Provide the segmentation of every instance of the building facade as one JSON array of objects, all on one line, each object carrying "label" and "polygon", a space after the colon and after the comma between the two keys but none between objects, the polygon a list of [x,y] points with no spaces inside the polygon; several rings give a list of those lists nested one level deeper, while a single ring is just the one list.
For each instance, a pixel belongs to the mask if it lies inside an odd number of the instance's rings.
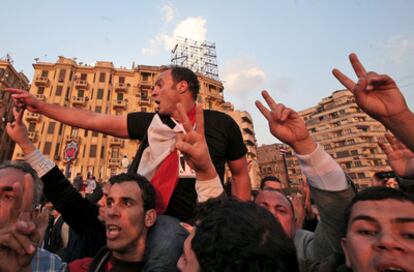
[{"label": "building facade", "polygon": [[316,106],[300,112],[313,139],[324,147],[324,148],[341,166],[345,172],[353,179],[359,188],[363,188],[370,185],[371,179],[375,172],[390,170],[386,160],[386,156],[378,145],[378,142],[386,142],[384,135],[386,129],[378,122],[370,117],[359,108],[352,93],[347,90],[340,90],[335,92],[330,96],[325,98]]},{"label": "building facade", "polygon": [[6,127],[7,121],[11,121],[13,118],[12,107],[13,109],[13,102],[10,93],[2,91],[6,88],[16,88],[23,89],[27,90],[29,85],[29,81],[25,75],[21,72],[17,72],[13,66],[11,60],[8,58],[4,59],[0,59],[0,163],[4,161],[12,159],[15,144],[8,136],[6,132]]},{"label": "building facade", "polygon": [[281,181],[285,188],[287,188],[289,179],[287,169],[287,163],[284,155],[286,150],[282,144],[272,144],[268,145],[262,145],[257,148],[258,154],[258,160],[260,168],[261,178],[268,176],[275,176]]},{"label": "building facade", "polygon": [[[30,92],[45,101],[67,107],[75,107],[100,113],[115,115],[125,115],[133,111],[151,112],[155,111],[157,106],[152,100],[151,91],[156,78],[162,67],[158,66],[133,65],[130,69],[124,67],[116,68],[112,62],[97,61],[95,65],[85,65],[60,56],[56,63],[37,62],[33,65],[35,70]],[[78,172],[85,176],[89,173],[104,180],[124,170],[134,156],[139,145],[139,141],[126,139],[122,139],[65,125],[35,113],[26,112],[25,117],[30,137],[41,151],[55,161],[60,168],[69,170],[65,158],[65,150],[68,143],[73,142],[77,144],[77,157],[70,165],[70,175],[72,179]],[[197,101],[202,104],[205,109],[221,110],[226,112],[234,110],[232,105],[224,101],[223,92],[223,86],[221,82],[198,74],[200,82],[200,93]],[[17,159],[22,159],[23,155],[20,149],[16,148],[13,157]]]},{"label": "building facade", "polygon": [[261,179],[267,176],[276,176],[283,184],[285,189],[286,188],[292,187],[297,188],[301,188],[304,178],[299,165],[299,161],[294,154],[293,150],[286,144],[276,143],[277,144],[264,145],[258,146],[258,159],[260,170]]},{"label": "building facade", "polygon": [[254,126],[253,121],[251,116],[248,112],[244,111],[239,111],[227,110],[224,104],[224,111],[232,117],[236,121],[240,128],[242,133],[243,139],[248,151],[247,153],[247,157],[249,172],[252,188],[256,189],[260,187],[260,170],[258,160],[257,142],[254,131]]}]

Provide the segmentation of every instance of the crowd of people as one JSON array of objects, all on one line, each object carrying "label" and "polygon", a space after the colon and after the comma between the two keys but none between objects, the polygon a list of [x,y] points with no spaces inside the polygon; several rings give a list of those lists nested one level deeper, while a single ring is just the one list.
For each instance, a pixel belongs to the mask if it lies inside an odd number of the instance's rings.
[{"label": "crowd of people", "polygon": [[[275,176],[262,179],[260,191],[253,193],[250,187],[245,147],[239,128],[232,118],[221,112],[203,110],[196,100],[200,87],[197,77],[191,70],[181,67],[165,67],[157,77],[151,96],[160,108],[157,113],[138,112],[114,116],[51,104],[40,100],[25,90],[5,89],[12,94],[15,105],[13,109],[14,121],[7,124],[7,133],[23,151],[26,162],[8,162],[0,165],[0,271],[182,271],[186,272],[209,271],[295,271],[414,272],[414,116],[395,82],[388,76],[366,71],[355,54],[350,54],[350,60],[357,77],[357,83],[335,68],[332,74],[355,95],[356,102],[361,109],[384,125],[391,133],[386,134],[387,143],[378,143],[387,156],[393,173],[377,173],[375,186],[357,192],[352,180],[323,148],[311,138],[304,122],[297,112],[274,100],[267,91],[261,92],[266,104],[256,100],[256,106],[267,120],[271,134],[294,150],[307,181],[302,194],[288,192]],[[124,166],[125,172],[110,178],[108,182],[96,183],[91,176],[86,184],[78,174],[72,184],[52,160],[43,155],[29,139],[27,129],[22,120],[25,109],[69,125],[120,137],[140,140],[141,144],[133,160]],[[232,174],[232,186],[229,194],[224,190],[223,179],[226,162]],[[396,177],[396,184],[384,181]]]}]

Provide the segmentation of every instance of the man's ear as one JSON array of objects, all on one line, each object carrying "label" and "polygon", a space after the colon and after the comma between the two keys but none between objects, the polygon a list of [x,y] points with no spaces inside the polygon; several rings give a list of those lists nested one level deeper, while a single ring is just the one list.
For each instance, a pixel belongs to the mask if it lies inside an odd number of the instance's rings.
[{"label": "man's ear", "polygon": [[177,89],[179,92],[181,94],[187,91],[188,91],[189,87],[188,82],[184,80],[180,81],[177,85]]},{"label": "man's ear", "polygon": [[346,244],[347,242],[345,237],[343,238],[341,238],[341,246],[343,250],[346,260],[346,263],[345,263],[348,268],[351,268],[351,263],[350,261],[348,252]]},{"label": "man's ear", "polygon": [[155,209],[151,209],[147,211],[146,210],[144,221],[146,227],[148,228],[152,227],[155,223],[156,222],[157,214]]}]

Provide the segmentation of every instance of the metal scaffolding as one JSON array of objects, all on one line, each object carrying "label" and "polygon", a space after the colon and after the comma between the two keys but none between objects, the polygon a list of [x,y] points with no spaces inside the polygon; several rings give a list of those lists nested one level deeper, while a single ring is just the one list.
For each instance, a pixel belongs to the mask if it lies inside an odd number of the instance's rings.
[{"label": "metal scaffolding", "polygon": [[171,64],[186,67],[190,69],[195,72],[199,72],[212,79],[219,80],[217,60],[216,49],[216,44],[208,41],[201,42],[181,37],[177,37],[177,42],[172,51]]}]

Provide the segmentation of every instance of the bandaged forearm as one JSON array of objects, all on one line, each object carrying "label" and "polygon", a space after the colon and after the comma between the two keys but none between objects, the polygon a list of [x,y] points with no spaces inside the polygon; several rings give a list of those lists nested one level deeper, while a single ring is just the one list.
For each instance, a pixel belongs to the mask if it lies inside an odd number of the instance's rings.
[{"label": "bandaged forearm", "polygon": [[310,186],[323,190],[332,191],[340,191],[345,189],[349,186],[344,172],[337,162],[318,144],[316,148],[312,153],[304,155],[295,154],[299,160],[301,169],[304,175],[308,178],[308,182]]},{"label": "bandaged forearm", "polygon": [[215,178],[208,180],[202,180],[204,181],[196,180],[195,186],[198,198],[199,203],[207,201],[208,199],[217,197],[221,195],[224,191],[220,178],[217,175]]}]

